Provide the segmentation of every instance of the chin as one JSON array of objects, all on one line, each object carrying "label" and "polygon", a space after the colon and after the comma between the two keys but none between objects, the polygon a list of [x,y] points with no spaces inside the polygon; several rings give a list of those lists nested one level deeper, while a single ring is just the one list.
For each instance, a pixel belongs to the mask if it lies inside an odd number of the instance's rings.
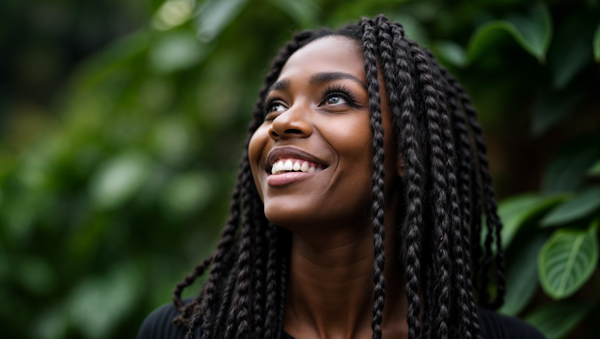
[{"label": "chin", "polygon": [[315,232],[322,233],[326,230],[334,230],[338,227],[346,230],[351,226],[370,225],[370,220],[369,213],[370,203],[352,204],[352,208],[348,209],[336,204],[331,204],[313,199],[297,199],[297,197],[278,197],[265,200],[264,207],[265,217],[272,223],[287,229],[295,233]]},{"label": "chin", "polygon": [[270,202],[265,204],[264,212],[267,219],[272,223],[290,230],[294,231],[303,226],[306,227],[307,224],[311,224],[308,216],[312,214],[314,217],[314,213],[309,213],[296,204],[292,205],[283,203],[280,201],[276,202]]}]

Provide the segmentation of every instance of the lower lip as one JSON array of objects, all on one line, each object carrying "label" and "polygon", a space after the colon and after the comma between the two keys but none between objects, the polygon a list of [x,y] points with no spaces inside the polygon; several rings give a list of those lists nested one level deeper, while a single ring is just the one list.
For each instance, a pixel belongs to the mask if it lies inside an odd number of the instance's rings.
[{"label": "lower lip", "polygon": [[287,185],[304,179],[309,176],[316,174],[318,172],[307,173],[309,172],[287,172],[280,174],[273,174],[268,176],[267,183],[270,186],[275,187]]}]

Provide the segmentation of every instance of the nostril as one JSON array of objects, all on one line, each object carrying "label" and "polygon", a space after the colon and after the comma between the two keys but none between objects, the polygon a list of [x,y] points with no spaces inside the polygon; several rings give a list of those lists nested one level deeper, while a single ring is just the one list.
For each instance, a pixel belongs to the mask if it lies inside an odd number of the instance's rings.
[{"label": "nostril", "polygon": [[271,136],[274,137],[279,137],[279,133],[278,135],[275,131],[271,131]]},{"label": "nostril", "polygon": [[285,130],[285,133],[288,134],[302,134],[302,132],[300,130],[296,129],[289,129]]}]

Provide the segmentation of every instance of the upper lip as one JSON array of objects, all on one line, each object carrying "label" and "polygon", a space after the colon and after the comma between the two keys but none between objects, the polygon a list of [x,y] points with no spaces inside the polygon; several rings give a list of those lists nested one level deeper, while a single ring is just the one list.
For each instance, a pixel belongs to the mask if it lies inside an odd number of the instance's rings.
[{"label": "upper lip", "polygon": [[315,156],[305,151],[295,147],[287,146],[281,146],[272,149],[269,153],[266,160],[266,170],[270,173],[273,163],[277,160],[281,158],[293,158],[305,160],[311,162],[322,165],[324,168],[328,165],[326,163]]}]

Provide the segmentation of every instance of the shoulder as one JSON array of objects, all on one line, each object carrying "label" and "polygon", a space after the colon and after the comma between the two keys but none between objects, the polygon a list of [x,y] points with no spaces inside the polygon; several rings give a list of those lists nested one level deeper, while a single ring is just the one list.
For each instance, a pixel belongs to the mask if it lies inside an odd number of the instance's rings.
[{"label": "shoulder", "polygon": [[502,339],[506,338],[515,339],[546,339],[537,329],[521,320],[506,316],[497,314],[492,311],[479,307],[478,308],[478,314],[484,335],[484,339]]},{"label": "shoulder", "polygon": [[137,339],[184,339],[188,330],[186,326],[175,326],[172,321],[179,313],[173,304],[166,304],[161,306],[148,315],[142,324],[138,333]]}]

